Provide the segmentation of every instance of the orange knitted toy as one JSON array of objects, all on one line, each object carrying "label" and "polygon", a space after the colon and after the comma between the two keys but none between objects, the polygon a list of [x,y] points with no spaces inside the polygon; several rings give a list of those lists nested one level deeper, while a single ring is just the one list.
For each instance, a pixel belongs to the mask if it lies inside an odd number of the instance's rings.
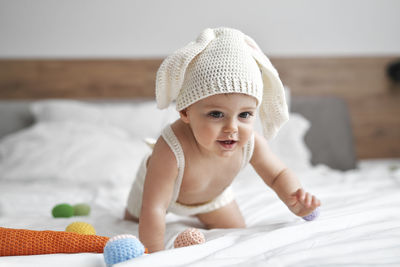
[{"label": "orange knitted toy", "polygon": [[53,231],[40,231],[20,229],[13,229],[0,227],[0,256],[9,256],[32,255],[44,254],[67,253],[102,253],[106,243],[110,239],[108,237],[93,235],[85,235],[71,232]]}]

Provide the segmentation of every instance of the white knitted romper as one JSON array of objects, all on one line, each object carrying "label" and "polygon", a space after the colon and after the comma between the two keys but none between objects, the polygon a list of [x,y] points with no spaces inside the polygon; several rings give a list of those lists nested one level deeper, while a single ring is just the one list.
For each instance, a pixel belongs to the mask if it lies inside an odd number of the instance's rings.
[{"label": "white knitted romper", "polygon": [[[214,199],[202,205],[184,205],[177,202],[184,172],[185,162],[185,157],[181,145],[169,124],[162,132],[162,136],[173,152],[176,158],[178,167],[178,175],[174,187],[172,199],[167,211],[180,215],[188,216],[198,214],[210,212],[220,208],[228,204],[234,200],[234,196],[230,185],[218,196]],[[138,169],[135,180],[132,186],[127,203],[127,209],[130,214],[138,218],[140,214],[142,204],[143,188],[147,169],[146,165],[151,153],[145,156]],[[243,159],[241,169],[243,169],[249,162],[252,156],[254,148],[254,136],[253,134],[248,143],[244,146],[243,153]]]}]

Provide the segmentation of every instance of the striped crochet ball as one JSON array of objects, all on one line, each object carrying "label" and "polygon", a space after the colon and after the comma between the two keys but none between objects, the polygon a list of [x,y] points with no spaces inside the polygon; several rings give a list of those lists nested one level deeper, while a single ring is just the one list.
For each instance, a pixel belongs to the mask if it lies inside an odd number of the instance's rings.
[{"label": "striped crochet ball", "polygon": [[194,228],[189,228],[181,233],[177,236],[174,242],[174,247],[177,248],[201,244],[205,242],[205,238],[203,233],[201,233],[198,229]]}]

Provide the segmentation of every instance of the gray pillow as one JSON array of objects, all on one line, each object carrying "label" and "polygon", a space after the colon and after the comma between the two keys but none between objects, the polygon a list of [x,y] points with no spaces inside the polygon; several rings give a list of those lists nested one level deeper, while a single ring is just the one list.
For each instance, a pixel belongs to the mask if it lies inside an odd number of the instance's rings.
[{"label": "gray pillow", "polygon": [[348,109],[344,100],[340,98],[323,96],[319,97],[297,96],[292,96],[291,105],[291,111],[299,113],[305,117],[311,122],[311,126],[305,137],[305,142],[311,151],[312,155],[311,162],[313,165],[320,164],[325,164],[334,169],[345,170],[354,169],[356,166],[356,160],[351,126]]},{"label": "gray pillow", "polygon": [[30,112],[29,105],[30,101],[16,100],[7,101],[3,99],[0,103],[0,138],[6,135],[10,134],[19,130],[23,128],[27,127],[33,123],[33,117]]}]

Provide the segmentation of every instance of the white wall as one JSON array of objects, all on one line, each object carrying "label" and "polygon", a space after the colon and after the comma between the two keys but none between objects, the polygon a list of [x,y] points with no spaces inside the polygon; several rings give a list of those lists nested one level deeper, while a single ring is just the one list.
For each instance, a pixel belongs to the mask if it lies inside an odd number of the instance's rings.
[{"label": "white wall", "polygon": [[0,0],[0,57],[68,57],[158,57],[167,55],[194,39],[203,28],[210,27],[227,26],[240,29],[255,39],[263,50],[269,55],[279,56],[342,55],[400,55],[400,0],[248,0],[244,1],[226,0],[129,0],[64,0]]}]

